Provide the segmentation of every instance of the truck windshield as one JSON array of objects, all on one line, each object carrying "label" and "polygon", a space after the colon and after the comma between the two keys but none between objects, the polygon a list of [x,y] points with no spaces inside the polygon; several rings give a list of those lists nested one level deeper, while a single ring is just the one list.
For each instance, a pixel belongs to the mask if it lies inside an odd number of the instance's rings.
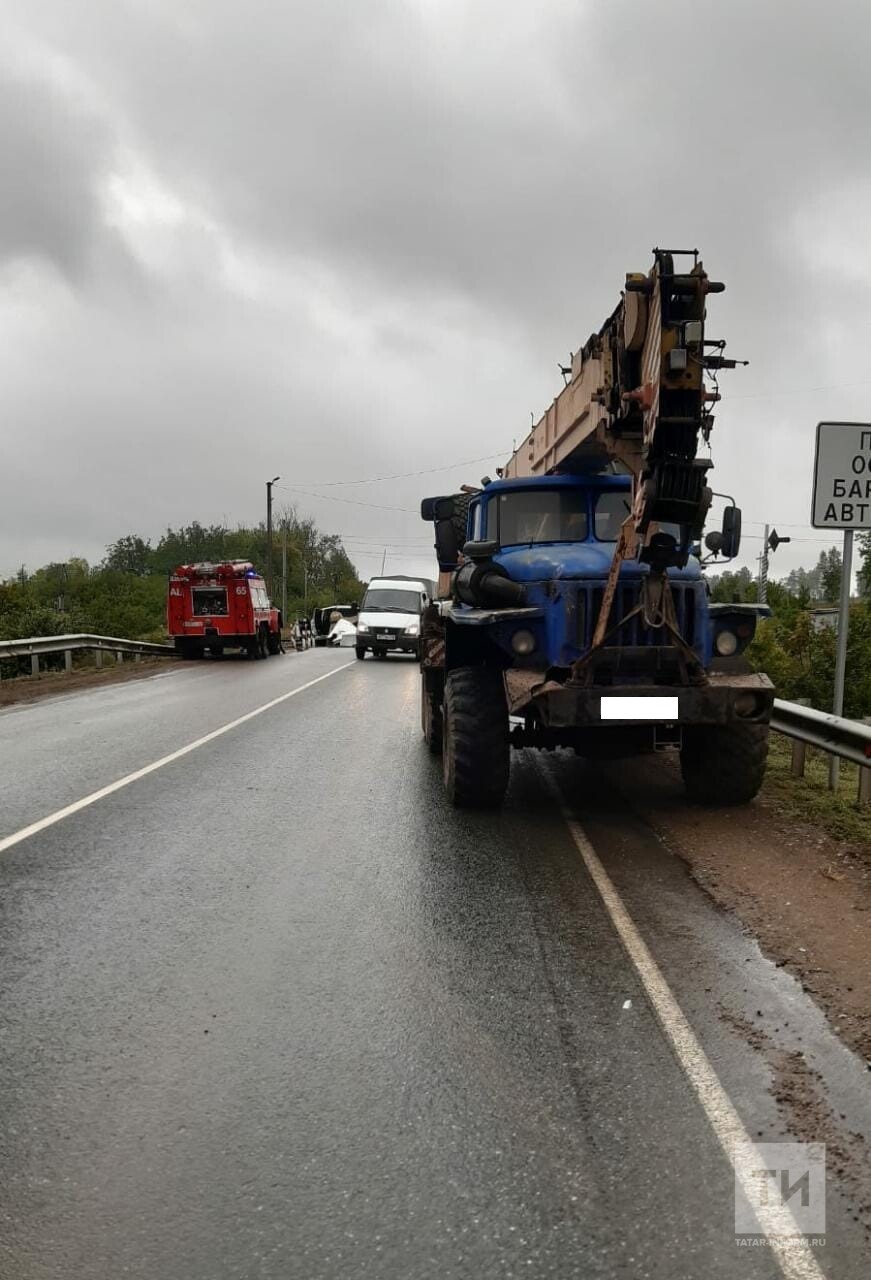
[{"label": "truck windshield", "polygon": [[417,591],[394,588],[378,588],[366,592],[360,612],[368,611],[375,612],[395,612],[419,614],[421,610],[421,596]]},{"label": "truck windshield", "polygon": [[497,535],[500,546],[554,542],[570,542],[587,540],[588,532],[587,496],[585,491],[566,489],[542,490],[538,489],[499,494],[497,509],[498,530]]},{"label": "truck windshield", "polygon": [[596,539],[603,541],[617,541],[623,523],[632,510],[632,502],[631,491],[607,491],[600,493],[596,501],[594,513],[594,532]]},{"label": "truck windshield", "polygon": [[209,616],[224,615],[228,613],[226,588],[215,588],[193,587],[192,591],[194,616]]},{"label": "truck windshield", "polygon": [[[597,540],[609,542],[616,542],[619,536],[621,527],[627,516],[631,513],[632,507],[631,493],[627,491],[612,491],[602,492],[597,498],[594,511],[594,534]],[[680,525],[668,522],[659,522],[660,530],[673,536],[681,544],[683,533]]]}]

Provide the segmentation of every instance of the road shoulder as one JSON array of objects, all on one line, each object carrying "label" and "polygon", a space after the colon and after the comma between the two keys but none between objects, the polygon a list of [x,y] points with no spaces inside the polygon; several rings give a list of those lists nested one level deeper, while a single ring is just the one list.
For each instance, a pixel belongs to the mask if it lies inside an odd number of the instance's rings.
[{"label": "road shoulder", "polygon": [[735,912],[756,937],[765,955],[794,975],[822,1009],[840,1038],[871,1065],[871,861],[867,845],[835,838],[819,826],[797,820],[776,791],[766,792],[749,807],[705,809],[687,804],[674,760],[627,762],[615,781],[666,847],[686,864],[695,880],[719,906]]}]

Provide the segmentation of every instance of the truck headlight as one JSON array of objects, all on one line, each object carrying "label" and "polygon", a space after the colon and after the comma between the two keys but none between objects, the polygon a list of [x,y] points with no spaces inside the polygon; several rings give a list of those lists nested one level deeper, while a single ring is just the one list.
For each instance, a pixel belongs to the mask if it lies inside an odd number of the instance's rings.
[{"label": "truck headlight", "polygon": [[521,656],[525,656],[533,652],[536,646],[534,634],[528,630],[522,629],[515,632],[511,638],[511,646],[515,653]]},{"label": "truck headlight", "polygon": [[738,638],[734,632],[725,629],[718,632],[715,638],[715,649],[720,656],[730,656],[734,654],[738,648]]},{"label": "truck headlight", "polygon": [[405,628],[405,634],[411,636],[415,636],[419,634],[419,624],[411,624]]},{"label": "truck headlight", "polygon": [[357,624],[357,631],[361,633],[368,633],[369,629],[368,625],[359,621]]}]

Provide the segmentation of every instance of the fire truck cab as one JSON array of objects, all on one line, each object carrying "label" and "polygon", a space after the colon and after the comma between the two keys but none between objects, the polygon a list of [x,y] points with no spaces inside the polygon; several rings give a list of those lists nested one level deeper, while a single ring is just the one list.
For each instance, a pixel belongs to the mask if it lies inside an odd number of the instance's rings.
[{"label": "fire truck cab", "polygon": [[201,657],[208,650],[211,656],[218,657],[227,649],[240,649],[257,659],[281,652],[281,614],[270,602],[263,577],[250,562],[235,560],[216,564],[204,562],[178,566],[170,577],[167,601],[167,630],[179,655],[187,659]]}]

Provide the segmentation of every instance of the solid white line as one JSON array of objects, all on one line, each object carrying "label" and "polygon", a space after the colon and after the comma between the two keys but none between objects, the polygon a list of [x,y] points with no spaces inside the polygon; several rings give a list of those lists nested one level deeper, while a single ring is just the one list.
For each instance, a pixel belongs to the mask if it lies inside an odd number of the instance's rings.
[{"label": "solid white line", "polygon": [[536,765],[556,799],[574,842],[622,943],[641,981],[653,1009],[682,1069],[692,1085],[723,1151],[732,1165],[751,1204],[763,1235],[767,1237],[782,1274],[788,1280],[826,1280],[792,1215],[785,1205],[757,1206],[758,1191],[750,1174],[753,1143],[728,1095],[582,827],[569,810],[556,780],[544,764],[536,758]]},{"label": "solid white line", "polygon": [[326,679],[356,664],[349,662],[273,699],[266,703],[210,732],[163,757],[119,779],[0,840],[0,854],[32,836],[188,754]]}]

